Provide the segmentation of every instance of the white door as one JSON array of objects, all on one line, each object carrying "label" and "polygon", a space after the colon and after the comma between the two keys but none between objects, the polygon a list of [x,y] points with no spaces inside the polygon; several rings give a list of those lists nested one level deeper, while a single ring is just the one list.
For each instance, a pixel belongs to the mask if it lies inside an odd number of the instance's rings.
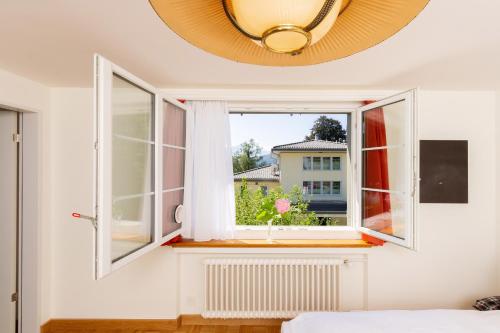
[{"label": "white door", "polygon": [[18,119],[18,114],[15,112],[0,110],[0,332],[5,333],[16,333],[17,305],[16,297],[17,287],[17,211],[18,193],[17,189],[18,169],[18,144],[13,136],[17,133]]}]

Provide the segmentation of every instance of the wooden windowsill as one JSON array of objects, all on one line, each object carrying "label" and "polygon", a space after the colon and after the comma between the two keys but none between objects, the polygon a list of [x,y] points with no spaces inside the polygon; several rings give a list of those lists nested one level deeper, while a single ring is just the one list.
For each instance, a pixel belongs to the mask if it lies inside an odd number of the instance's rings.
[{"label": "wooden windowsill", "polygon": [[290,240],[274,240],[270,242],[266,240],[261,239],[245,240],[247,239],[225,240],[216,240],[197,242],[189,239],[185,239],[179,242],[171,244],[172,247],[177,248],[369,248],[374,245],[363,240],[354,239],[324,240],[326,239]]}]

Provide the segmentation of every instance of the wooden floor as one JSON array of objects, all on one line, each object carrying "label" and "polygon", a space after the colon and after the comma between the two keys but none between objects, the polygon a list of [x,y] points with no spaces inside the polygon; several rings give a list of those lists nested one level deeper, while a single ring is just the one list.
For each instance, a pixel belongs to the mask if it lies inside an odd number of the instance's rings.
[{"label": "wooden floor", "polygon": [[280,333],[280,326],[254,326],[244,325],[238,326],[230,325],[232,326],[214,325],[184,325],[175,330],[163,331],[161,333]]}]

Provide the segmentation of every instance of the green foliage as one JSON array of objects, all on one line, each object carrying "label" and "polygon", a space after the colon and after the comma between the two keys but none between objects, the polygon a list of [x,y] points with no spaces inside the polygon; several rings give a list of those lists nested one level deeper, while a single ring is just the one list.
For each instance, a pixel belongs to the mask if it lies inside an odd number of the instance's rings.
[{"label": "green foliage", "polygon": [[341,141],[346,140],[346,131],[342,127],[339,121],[328,117],[323,115],[321,116],[315,121],[313,126],[309,135],[304,138],[307,140],[313,140],[316,138],[320,140],[331,141]]},{"label": "green foliage", "polygon": [[[239,225],[267,225],[267,220],[274,219],[274,225],[306,225],[310,226],[319,225],[320,221],[314,212],[307,212],[308,202],[304,200],[300,186],[294,186],[290,192],[286,193],[280,188],[270,190],[267,196],[264,196],[260,189],[253,191],[249,189],[246,180],[243,180],[239,191],[235,191],[236,213],[236,223]],[[279,215],[274,205],[277,199],[288,199],[291,203],[291,209],[286,213]]]},{"label": "green foliage", "polygon": [[264,165],[263,164],[261,155],[262,149],[254,140],[255,139],[251,139],[247,142],[244,142],[236,152],[234,153],[232,158],[233,162],[233,173],[241,172],[256,168]]}]

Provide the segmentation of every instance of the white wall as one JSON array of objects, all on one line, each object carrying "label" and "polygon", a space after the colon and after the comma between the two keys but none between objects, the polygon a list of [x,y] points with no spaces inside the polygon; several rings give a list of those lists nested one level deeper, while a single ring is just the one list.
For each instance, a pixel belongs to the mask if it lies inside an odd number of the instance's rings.
[{"label": "white wall", "polygon": [[[498,260],[495,247],[495,181],[496,171],[494,163],[495,145],[495,97],[493,93],[469,92],[421,92],[419,130],[421,139],[468,139],[470,151],[469,187],[470,203],[466,205],[419,205],[420,252],[414,252],[390,245],[370,250],[368,256],[368,306],[372,309],[399,308],[469,307],[476,298],[494,294],[497,288],[495,271]],[[167,248],[158,249],[97,283],[92,277],[93,243],[93,232],[89,224],[74,221],[70,216],[73,211],[92,212],[92,93],[90,89],[53,89],[52,94],[51,126],[52,172],[51,193],[52,223],[51,318],[174,318],[178,313],[177,294],[183,295],[181,288],[190,288],[189,283],[178,283],[178,271],[190,272],[189,264],[199,262],[196,255],[177,264],[177,255]],[[192,309],[187,300],[183,300],[186,307]]]},{"label": "white wall", "polygon": [[[0,69],[0,107],[12,108],[21,111],[25,111],[23,140],[24,180],[25,191],[30,190],[30,192],[25,194],[25,199],[34,199],[28,203],[34,211],[25,212],[23,217],[24,225],[23,236],[24,246],[22,267],[23,271],[23,315],[22,324],[25,332],[34,332],[36,328],[49,317],[49,288],[50,249],[49,196],[45,194],[49,181],[47,172],[50,164],[50,153],[45,134],[49,132],[50,93],[49,88],[30,80]],[[38,193],[32,191],[33,187],[38,187]]]},{"label": "white wall", "polygon": [[494,295],[495,291],[495,271],[496,267],[495,246],[495,165],[494,161],[495,147],[495,101],[493,93],[439,92],[422,92],[420,96],[419,123],[419,139],[469,139],[469,205],[435,204],[422,204],[418,206],[419,237],[419,252],[412,252],[390,245],[374,249],[369,259],[369,308],[384,308],[469,307],[476,298]]}]

